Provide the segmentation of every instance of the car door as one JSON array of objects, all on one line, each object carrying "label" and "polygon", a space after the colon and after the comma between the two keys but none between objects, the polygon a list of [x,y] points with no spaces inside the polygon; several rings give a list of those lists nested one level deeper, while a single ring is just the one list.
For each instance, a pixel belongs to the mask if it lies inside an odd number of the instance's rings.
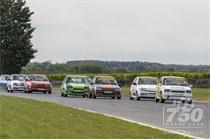
[{"label": "car door", "polygon": [[161,88],[162,82],[163,79],[161,77],[158,81],[157,87],[157,91],[156,92],[158,97],[160,97]]},{"label": "car door", "polygon": [[136,94],[136,90],[137,82],[136,84],[137,78],[135,78],[132,83],[130,89],[131,95],[135,95]]},{"label": "car door", "polygon": [[61,88],[62,92],[65,92],[65,87],[67,76],[62,82]]}]

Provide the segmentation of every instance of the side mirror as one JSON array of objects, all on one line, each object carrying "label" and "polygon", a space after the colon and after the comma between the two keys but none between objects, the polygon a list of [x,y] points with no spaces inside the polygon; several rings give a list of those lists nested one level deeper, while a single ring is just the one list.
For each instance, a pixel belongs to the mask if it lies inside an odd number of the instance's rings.
[{"label": "side mirror", "polygon": [[138,85],[134,82],[134,83],[131,84],[137,86],[135,85]]},{"label": "side mirror", "polygon": [[119,87],[122,87],[123,85],[119,83],[119,85],[118,83]]},{"label": "side mirror", "polygon": [[190,84],[189,87],[192,88],[194,86]]}]

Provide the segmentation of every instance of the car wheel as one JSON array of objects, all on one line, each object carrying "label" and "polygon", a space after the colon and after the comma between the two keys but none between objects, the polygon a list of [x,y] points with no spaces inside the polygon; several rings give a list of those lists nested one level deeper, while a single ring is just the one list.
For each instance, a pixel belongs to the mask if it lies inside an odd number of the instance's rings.
[{"label": "car wheel", "polygon": [[136,100],[140,100],[142,98],[138,96],[138,92],[136,90]]},{"label": "car wheel", "polygon": [[188,104],[192,104],[192,99],[189,103],[188,101]]},{"label": "car wheel", "polygon": [[117,99],[121,99],[121,95],[120,97],[117,97]]},{"label": "car wheel", "polygon": [[52,94],[52,93],[51,89],[49,92],[48,90],[48,94]]},{"label": "car wheel", "polygon": [[93,93],[93,98],[96,99],[96,95],[94,94]]},{"label": "car wheel", "polygon": [[112,99],[115,99],[115,97],[112,97]]},{"label": "car wheel", "polygon": [[62,92],[61,94],[62,98],[64,96]]},{"label": "car wheel", "polygon": [[130,100],[134,100],[135,99],[131,96],[130,95]]},{"label": "car wheel", "polygon": [[86,96],[86,95],[87,94],[83,95],[83,98],[87,97]]},{"label": "car wheel", "polygon": [[92,93],[90,93],[89,96],[89,98],[92,98]]},{"label": "car wheel", "polygon": [[45,91],[42,93],[46,94],[48,92]]},{"label": "car wheel", "polygon": [[154,101],[157,102],[159,102],[159,98],[158,100],[156,95]]},{"label": "car wheel", "polygon": [[13,90],[10,90],[11,93],[13,93]]},{"label": "car wheel", "polygon": [[166,102],[165,101],[161,96],[159,102],[162,103]]}]

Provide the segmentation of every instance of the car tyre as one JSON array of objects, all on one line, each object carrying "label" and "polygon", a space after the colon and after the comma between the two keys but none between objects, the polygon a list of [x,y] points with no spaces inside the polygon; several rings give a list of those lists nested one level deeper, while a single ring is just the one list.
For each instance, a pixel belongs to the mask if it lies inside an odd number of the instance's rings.
[{"label": "car tyre", "polygon": [[159,102],[159,100],[156,95],[154,101],[157,102]]},{"label": "car tyre", "polygon": [[92,93],[90,93],[89,96],[89,98],[92,98]]},{"label": "car tyre", "polygon": [[48,90],[48,94],[52,94],[52,93],[51,89],[49,92]]},{"label": "car tyre", "polygon": [[166,102],[165,101],[161,96],[159,102],[162,103]]},{"label": "car tyre", "polygon": [[117,97],[117,99],[121,99],[121,95],[120,97]]},{"label": "car tyre", "polygon": [[134,100],[135,99],[131,96],[130,95],[130,100]]},{"label": "car tyre", "polygon": [[96,95],[94,94],[93,93],[93,98],[96,99]]}]

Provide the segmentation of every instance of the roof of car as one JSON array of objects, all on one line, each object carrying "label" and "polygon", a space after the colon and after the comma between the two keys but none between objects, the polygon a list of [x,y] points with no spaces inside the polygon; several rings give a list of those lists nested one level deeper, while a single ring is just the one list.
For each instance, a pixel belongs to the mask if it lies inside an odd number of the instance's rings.
[{"label": "roof of car", "polygon": [[173,76],[162,76],[162,78],[183,78],[185,77]]},{"label": "roof of car", "polygon": [[145,76],[140,76],[137,78],[154,78],[158,79],[158,77]]},{"label": "roof of car", "polygon": [[28,76],[25,74],[13,74],[10,76]]},{"label": "roof of car", "polygon": [[29,74],[29,76],[45,76],[47,75],[41,74]]},{"label": "roof of car", "polygon": [[116,79],[112,76],[104,76],[100,75],[102,76],[96,76],[93,78],[105,78],[108,79],[106,78],[111,79]]},{"label": "roof of car", "polygon": [[88,78],[88,76],[80,75],[66,75],[66,77],[77,77],[84,78]]}]

